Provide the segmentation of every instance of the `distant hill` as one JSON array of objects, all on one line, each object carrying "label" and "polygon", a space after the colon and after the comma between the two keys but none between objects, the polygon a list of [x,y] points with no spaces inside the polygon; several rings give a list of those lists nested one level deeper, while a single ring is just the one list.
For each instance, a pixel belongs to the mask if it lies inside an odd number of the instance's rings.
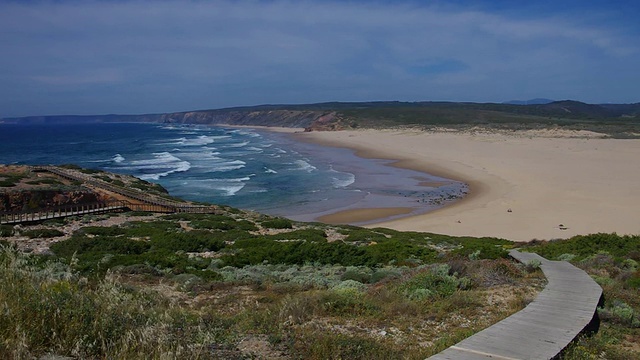
[{"label": "distant hill", "polygon": [[288,105],[264,105],[158,114],[128,115],[54,116],[38,116],[1,119],[5,123],[40,124],[103,122],[144,122],[185,124],[269,126],[304,128],[308,130],[337,130],[361,127],[372,128],[407,126],[430,127],[436,126],[463,127],[479,126],[508,129],[526,129],[559,126],[572,129],[603,132],[618,137],[637,137],[640,132],[640,104],[589,104],[571,100],[553,101],[546,99],[532,99],[525,105],[510,103],[434,102],[418,102],[380,101],[372,102],[336,102]]},{"label": "distant hill", "polygon": [[543,98],[534,98],[536,99],[524,100],[513,100],[505,102],[504,103],[504,104],[517,105],[535,105],[546,104],[554,102],[554,100]]}]

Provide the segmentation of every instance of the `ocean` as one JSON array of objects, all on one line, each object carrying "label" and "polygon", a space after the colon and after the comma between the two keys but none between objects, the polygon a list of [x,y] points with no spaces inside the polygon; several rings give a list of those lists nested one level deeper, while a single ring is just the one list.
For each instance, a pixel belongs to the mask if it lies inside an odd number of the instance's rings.
[{"label": "ocean", "polygon": [[121,123],[99,124],[48,124],[44,125],[0,124],[0,163],[36,165],[43,164],[75,164],[84,167],[137,176],[142,179],[161,184],[172,195],[189,200],[219,204],[311,222],[319,216],[342,210],[367,207],[412,207],[412,215],[435,209],[464,195],[467,190],[466,184],[415,171],[389,166],[390,161],[358,158],[351,150],[327,147],[297,141],[289,134],[246,128],[231,128],[207,126],[179,126],[160,124]]}]

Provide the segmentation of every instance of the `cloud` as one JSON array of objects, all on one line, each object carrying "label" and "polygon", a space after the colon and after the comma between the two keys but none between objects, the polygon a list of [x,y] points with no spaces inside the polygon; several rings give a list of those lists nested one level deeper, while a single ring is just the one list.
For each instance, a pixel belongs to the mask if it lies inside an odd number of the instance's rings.
[{"label": "cloud", "polygon": [[31,79],[37,82],[48,85],[59,86],[74,86],[83,85],[106,84],[112,84],[122,82],[123,78],[119,71],[114,69],[97,69],[99,70],[94,70],[89,73],[75,73],[68,75],[48,75],[32,76]]},{"label": "cloud", "polygon": [[[0,89],[0,107],[17,114],[28,110],[10,107],[14,99],[27,96],[38,102],[68,102],[82,89],[84,97],[106,98],[105,109],[73,108],[65,112],[153,112],[279,102],[283,103],[337,100],[449,100],[494,101],[540,96],[602,101],[629,101],[635,96],[610,89],[616,82],[639,83],[638,75],[632,76],[640,53],[637,26],[598,12],[515,12],[447,5],[424,6],[412,2],[238,1],[135,1],[53,1],[0,4],[0,41],[4,55],[0,57],[0,78],[10,91]],[[581,86],[585,81],[602,83],[603,89]],[[39,97],[44,90],[48,97]]]}]

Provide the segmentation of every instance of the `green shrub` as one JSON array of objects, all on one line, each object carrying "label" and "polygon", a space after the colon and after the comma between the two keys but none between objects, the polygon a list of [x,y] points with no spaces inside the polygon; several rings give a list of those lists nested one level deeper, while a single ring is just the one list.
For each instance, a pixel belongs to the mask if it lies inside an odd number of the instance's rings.
[{"label": "green shrub", "polygon": [[14,231],[13,226],[9,225],[0,225],[0,237],[9,237],[13,235],[14,233]]},{"label": "green shrub", "polygon": [[25,236],[29,238],[50,238],[64,236],[64,233],[61,231],[56,229],[42,228],[44,229],[40,229],[26,230],[21,232],[21,235]]},{"label": "green shrub", "polygon": [[236,229],[236,230],[251,231],[256,231],[259,229],[252,222],[245,220],[240,220],[238,221],[230,217],[219,215],[210,215],[208,218],[204,219],[191,220],[190,225],[194,228],[200,229],[221,230],[226,231]]},{"label": "green shrub", "polygon": [[291,220],[284,218],[275,218],[275,219],[264,221],[260,224],[265,228],[278,229],[291,229],[293,228],[293,224]]},{"label": "green shrub", "polygon": [[529,260],[525,265],[525,270],[528,272],[533,272],[539,269],[540,269],[541,264],[542,264],[540,260],[536,259],[531,259],[533,260]]},{"label": "green shrub", "polygon": [[214,233],[206,231],[198,231],[194,230],[189,232],[168,234],[161,236],[156,236],[152,237],[150,244],[155,248],[173,251],[198,252],[211,251],[217,251],[225,247],[225,243]]},{"label": "green shrub", "polygon": [[322,310],[329,315],[356,316],[360,316],[370,314],[378,310],[378,307],[365,296],[364,291],[359,286],[367,287],[364,284],[354,285],[359,283],[354,281],[348,280],[343,287],[339,287],[323,293],[321,300]]},{"label": "green shrub", "polygon": [[399,286],[398,290],[407,297],[414,300],[424,300],[433,297],[447,297],[451,295],[458,289],[464,289],[470,286],[470,280],[466,278],[458,278],[454,275],[449,275],[450,267],[446,264],[440,264],[420,271],[414,276]]},{"label": "green shrub", "polygon": [[384,241],[388,239],[386,235],[377,231],[362,228],[358,228],[350,231],[345,241],[348,242],[363,242],[367,243],[374,242],[379,242]]},{"label": "green shrub", "polygon": [[365,250],[370,257],[369,262],[366,264],[370,266],[383,265],[394,263],[400,265],[404,264],[413,265],[431,262],[436,259],[438,252],[426,246],[418,244],[414,242],[404,241],[397,239],[385,239],[379,242],[365,247]]},{"label": "green shrub", "polygon": [[297,335],[293,344],[293,351],[297,354],[304,354],[305,359],[313,360],[336,359],[365,360],[399,359],[412,358],[411,354],[417,358],[426,358],[426,356],[417,356],[404,346],[395,343],[391,340],[373,338],[360,335],[350,334],[342,334],[338,332],[326,332],[307,330]]},{"label": "green shrub", "polygon": [[600,251],[605,251],[615,258],[619,258],[626,257],[640,247],[640,235],[627,235],[621,236],[616,234],[596,233],[598,234],[583,235],[575,236],[567,240],[559,240],[535,245],[530,247],[530,251],[535,252],[548,259],[557,258],[564,254],[576,254],[575,260],[582,260],[590,256],[597,255]]},{"label": "green shrub", "polygon": [[292,241],[280,242],[261,237],[262,238],[244,239],[236,240],[231,248],[238,251],[236,253],[223,255],[223,259],[226,265],[239,267],[267,262],[271,264],[303,264],[307,262],[315,262],[323,264],[362,265],[367,263],[369,259],[363,249],[339,242],[316,242]]},{"label": "green shrub", "polygon": [[369,283],[373,272],[370,268],[364,267],[356,267],[350,266],[346,270],[341,277],[342,281],[350,280],[359,282],[360,283]]},{"label": "green shrub", "polygon": [[28,181],[26,181],[27,184],[32,185],[61,185],[63,184],[59,181],[55,179],[49,178],[45,178],[47,179],[40,179]]},{"label": "green shrub", "polygon": [[360,292],[364,292],[367,290],[367,286],[361,282],[353,280],[345,280],[332,287],[331,290],[341,292],[339,291],[348,292],[355,291]]},{"label": "green shrub", "polygon": [[75,254],[80,255],[99,255],[101,257],[108,253],[113,254],[141,254],[150,249],[151,245],[147,242],[119,237],[101,236],[93,238],[83,237],[85,236],[74,235],[70,239],[52,244],[50,248],[57,256],[69,258]]},{"label": "green shrub", "polygon": [[561,261],[565,261],[569,262],[575,258],[576,256],[575,254],[571,254],[566,253],[559,255],[557,258],[557,260]]},{"label": "green shrub", "polygon": [[1,176],[0,177],[0,187],[13,187],[17,185],[21,180],[26,178],[29,176],[23,173],[12,173],[10,174],[5,174]]},{"label": "green shrub", "polygon": [[624,302],[620,301],[613,301],[612,305],[602,308],[598,308],[598,313],[601,319],[610,321],[636,328],[640,327],[640,318],[635,310],[630,306]]},{"label": "green shrub", "polygon": [[508,252],[500,245],[484,242],[480,239],[467,239],[464,241],[460,242],[461,248],[454,250],[451,254],[468,257],[473,260],[506,258],[508,256]]},{"label": "green shrub", "polygon": [[628,288],[633,289],[640,290],[640,277],[637,273],[635,276],[628,279],[625,284]]},{"label": "green shrub", "polygon": [[369,280],[370,283],[376,283],[382,280],[389,278],[400,278],[403,272],[400,268],[386,267],[384,268],[376,269],[371,276]]}]

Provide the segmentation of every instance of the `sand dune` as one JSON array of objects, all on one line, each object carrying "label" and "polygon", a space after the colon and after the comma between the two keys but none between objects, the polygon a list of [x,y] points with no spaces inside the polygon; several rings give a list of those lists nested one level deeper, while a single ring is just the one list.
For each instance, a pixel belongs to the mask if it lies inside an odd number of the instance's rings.
[{"label": "sand dune", "polygon": [[596,138],[597,134],[585,132],[560,133],[552,131],[511,133],[476,133],[360,130],[362,131],[317,132],[294,135],[302,140],[355,149],[359,156],[399,160],[395,165],[467,182],[472,193],[464,199],[444,208],[427,214],[374,224],[400,230],[426,231],[454,235],[495,236],[517,241],[540,239],[566,238],[578,234],[601,232],[616,232],[620,234],[640,234],[640,140],[623,140]]}]

